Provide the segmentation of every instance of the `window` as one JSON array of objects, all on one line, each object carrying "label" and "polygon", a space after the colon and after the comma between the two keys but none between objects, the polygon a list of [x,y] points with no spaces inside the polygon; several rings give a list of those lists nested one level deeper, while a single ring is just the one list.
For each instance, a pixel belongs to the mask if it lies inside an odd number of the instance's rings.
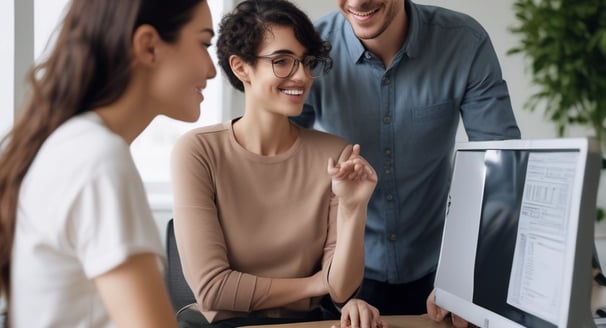
[{"label": "window", "polygon": [[[170,187],[170,153],[174,143],[181,134],[195,127],[219,122],[223,120],[223,88],[221,72],[217,67],[217,76],[208,82],[207,87],[204,91],[205,98],[201,106],[201,115],[199,121],[195,123],[184,123],[162,116],[157,117],[131,145],[132,154],[143,179],[152,207],[155,211],[167,211],[171,209],[172,199]],[[47,53],[48,49],[52,49],[56,28],[65,13],[69,0],[35,0],[34,9],[34,58],[39,62]],[[231,8],[231,1],[217,0],[208,0],[211,9],[215,31],[218,31],[218,23],[223,14],[225,8]],[[216,50],[213,45],[208,51],[216,64]],[[12,10],[6,10],[2,7],[0,12],[12,13]],[[2,58],[2,62],[9,62],[8,61]]]},{"label": "window", "polygon": [[14,94],[13,82],[14,72],[14,21],[14,1],[0,1],[0,31],[2,31],[0,35],[0,49],[4,50],[0,52],[0,79],[0,138],[4,136],[9,130],[14,119],[14,102],[13,98]]}]

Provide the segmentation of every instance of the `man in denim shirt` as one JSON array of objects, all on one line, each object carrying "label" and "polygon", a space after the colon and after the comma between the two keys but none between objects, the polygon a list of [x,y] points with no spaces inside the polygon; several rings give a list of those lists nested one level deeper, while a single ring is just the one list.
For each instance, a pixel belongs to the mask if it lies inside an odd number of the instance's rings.
[{"label": "man in denim shirt", "polygon": [[369,205],[366,228],[365,251],[366,269],[364,282],[357,296],[376,306],[383,315],[426,313],[426,298],[432,289],[438,257],[451,171],[451,161],[458,123],[461,116],[469,140],[488,140],[521,138],[513,113],[507,86],[503,78],[497,57],[488,35],[479,23],[469,16],[442,8],[415,4],[408,0],[379,0],[355,1],[337,0],[340,10],[320,19],[316,25],[322,36],[332,44],[333,69],[315,81],[302,114],[292,120],[306,127],[312,127],[342,136],[350,142],[360,144],[364,156],[379,173],[379,181]]}]

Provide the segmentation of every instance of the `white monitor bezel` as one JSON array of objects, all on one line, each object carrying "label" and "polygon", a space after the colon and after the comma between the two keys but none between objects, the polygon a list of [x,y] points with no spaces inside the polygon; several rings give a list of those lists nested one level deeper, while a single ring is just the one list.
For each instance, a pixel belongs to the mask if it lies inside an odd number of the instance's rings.
[{"label": "white monitor bezel", "polygon": [[[453,173],[456,168],[456,154],[460,151],[493,149],[514,150],[538,150],[542,151],[557,150],[578,151],[579,155],[577,165],[580,169],[576,171],[570,210],[571,217],[579,217],[583,221],[583,212],[591,212],[586,210],[582,211],[583,207],[593,199],[595,214],[595,201],[597,190],[597,183],[593,186],[586,186],[589,182],[588,175],[599,177],[600,170],[595,168],[593,156],[601,159],[599,145],[595,140],[588,138],[560,138],[554,139],[484,141],[465,142],[456,144],[453,161]],[[453,294],[441,288],[440,283],[440,274],[448,274],[441,271],[444,249],[444,240],[449,237],[443,234],[442,238],[443,246],[440,252],[440,260],[437,267],[435,299],[436,304],[464,318],[470,322],[481,327],[524,327],[518,323],[473,303],[472,301]],[[588,318],[581,321],[591,321],[586,325],[578,325],[590,327],[592,323],[589,300],[590,300],[590,291],[587,297],[587,304],[570,304],[574,298],[572,294],[573,286],[591,290],[590,265],[588,268],[587,283],[579,283],[579,275],[584,275],[578,267],[577,248],[578,243],[573,243],[567,250],[564,277],[564,281],[560,316],[555,324],[558,327],[568,327],[568,322],[580,320],[569,316],[574,311],[578,312],[577,306],[581,308],[587,307],[587,314]],[[591,224],[584,224],[580,222],[573,222],[573,228],[568,231],[568,240],[576,240],[578,235],[593,234],[593,219]],[[591,249],[593,245],[593,238],[589,238],[591,242],[583,242],[583,253],[587,253],[587,248]],[[595,189],[595,191],[584,192],[583,188]],[[449,219],[447,214],[444,228],[446,229]],[[586,317],[583,313],[572,315]],[[590,200],[582,199],[582,195]]]}]

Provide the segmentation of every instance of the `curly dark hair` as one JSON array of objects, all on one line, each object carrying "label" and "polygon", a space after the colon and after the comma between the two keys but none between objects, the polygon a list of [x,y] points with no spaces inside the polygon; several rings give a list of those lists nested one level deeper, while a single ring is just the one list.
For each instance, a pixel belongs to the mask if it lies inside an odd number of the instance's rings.
[{"label": "curly dark hair", "polygon": [[248,0],[239,4],[232,12],[225,15],[219,24],[219,35],[217,43],[217,55],[219,63],[233,87],[243,92],[245,86],[234,74],[230,68],[229,59],[230,55],[236,55],[249,64],[254,65],[257,61],[257,51],[267,31],[274,25],[284,26],[292,28],[297,39],[307,50],[307,55],[323,58],[327,63],[327,70],[331,67],[332,62],[329,54],[331,47],[330,43],[322,39],[315,29],[309,17],[295,5],[288,0]]}]

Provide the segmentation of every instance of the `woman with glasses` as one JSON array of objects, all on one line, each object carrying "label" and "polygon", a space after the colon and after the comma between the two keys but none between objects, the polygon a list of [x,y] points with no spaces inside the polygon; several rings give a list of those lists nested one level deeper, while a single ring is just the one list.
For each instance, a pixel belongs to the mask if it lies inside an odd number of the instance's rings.
[{"label": "woman with glasses", "polygon": [[324,319],[319,302],[326,294],[332,302],[343,305],[340,325],[382,327],[378,311],[366,303],[352,298],[362,281],[364,262],[364,231],[367,204],[377,181],[376,173],[359,154],[359,146],[350,146],[341,138],[317,131],[304,129],[289,121],[289,116],[299,115],[313,80],[330,69],[329,45],[320,39],[308,17],[290,2],[281,0],[250,0],[241,3],[221,21],[217,47],[219,63],[233,86],[245,94],[244,115],[222,124],[194,129],[181,137],[174,148],[172,159],[175,233],[185,277],[198,302],[181,310],[177,315],[181,327],[228,327],[244,325],[315,320]]}]

